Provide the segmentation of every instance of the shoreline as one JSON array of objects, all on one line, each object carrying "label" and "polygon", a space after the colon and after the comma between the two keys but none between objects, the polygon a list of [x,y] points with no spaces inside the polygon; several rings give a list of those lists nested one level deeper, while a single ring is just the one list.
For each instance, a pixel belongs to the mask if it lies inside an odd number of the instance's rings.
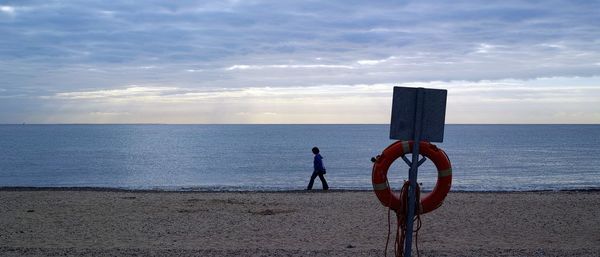
[{"label": "shoreline", "polygon": [[[189,189],[181,188],[183,189],[138,189],[111,187],[49,187],[9,186],[0,186],[0,192],[21,191],[78,191],[101,192],[118,192],[141,193],[226,193],[298,193],[319,192],[324,191],[318,188],[310,191],[302,189],[262,190],[255,190],[251,189],[247,190],[225,189],[211,189],[210,187]],[[478,190],[474,191],[466,190],[455,190],[451,189],[449,193],[532,193],[555,192],[600,192],[600,188],[588,188],[584,189],[562,189],[554,190],[550,189],[544,190],[513,190],[509,191],[493,190]],[[373,192],[372,189],[333,189],[326,190],[329,192]],[[422,192],[428,193],[428,190],[423,190]]]}]

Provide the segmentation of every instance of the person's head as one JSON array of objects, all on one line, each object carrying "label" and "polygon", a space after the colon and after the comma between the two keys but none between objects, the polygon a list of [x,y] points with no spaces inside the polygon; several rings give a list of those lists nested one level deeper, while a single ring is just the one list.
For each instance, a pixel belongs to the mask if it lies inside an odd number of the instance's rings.
[{"label": "person's head", "polygon": [[320,151],[318,147],[313,147],[312,150],[313,154],[319,154]]}]

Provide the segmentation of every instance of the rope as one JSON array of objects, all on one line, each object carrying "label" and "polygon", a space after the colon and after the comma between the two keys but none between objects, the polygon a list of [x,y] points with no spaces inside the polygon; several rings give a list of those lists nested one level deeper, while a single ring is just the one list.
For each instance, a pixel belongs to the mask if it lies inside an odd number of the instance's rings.
[{"label": "rope", "polygon": [[[406,216],[408,205],[408,189],[410,184],[409,181],[405,181],[401,190],[400,196],[400,200],[401,204],[399,210],[395,212],[397,217],[396,228],[396,238],[394,244],[394,257],[403,257],[404,243],[406,236]],[[416,229],[411,232],[415,232],[415,244],[417,256],[420,257],[418,245],[418,232],[420,229],[422,224],[419,213],[420,213],[420,188],[418,184],[416,184],[415,199],[416,209],[414,219],[416,223]],[[391,204],[388,204],[388,230],[385,249],[384,256],[387,257],[387,253],[388,249],[390,236],[391,232],[391,220],[390,216],[391,210]]]},{"label": "rope", "polygon": [[390,234],[391,230],[391,224],[390,215],[391,209],[392,208],[388,207],[387,217],[388,225],[388,230],[387,234],[385,250],[384,253],[384,257],[387,257],[387,251],[389,243]]}]

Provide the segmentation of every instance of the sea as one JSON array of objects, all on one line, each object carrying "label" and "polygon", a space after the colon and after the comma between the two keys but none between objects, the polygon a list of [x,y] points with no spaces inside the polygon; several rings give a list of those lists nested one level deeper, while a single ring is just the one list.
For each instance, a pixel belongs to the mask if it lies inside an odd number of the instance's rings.
[{"label": "sea", "polygon": [[[371,190],[372,159],[395,140],[389,140],[389,125],[115,125],[0,125],[0,187],[72,187],[140,190],[207,191],[273,191],[304,190],[313,171],[312,147],[319,146],[327,171],[326,178],[331,188],[339,190]],[[457,125],[449,124],[445,126],[443,143],[434,143],[448,154],[453,168],[452,191],[491,191],[600,190],[600,125]],[[408,176],[408,165],[398,158],[389,170],[388,178],[392,187],[398,188]],[[418,180],[424,190],[432,190],[436,181],[436,171],[431,161],[426,161],[419,169]],[[315,190],[322,186],[317,178]]]}]

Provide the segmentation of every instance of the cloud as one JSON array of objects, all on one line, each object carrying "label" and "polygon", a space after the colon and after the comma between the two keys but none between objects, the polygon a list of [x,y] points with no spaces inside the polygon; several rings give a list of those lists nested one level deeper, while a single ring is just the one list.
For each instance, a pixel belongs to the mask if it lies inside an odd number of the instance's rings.
[{"label": "cloud", "polygon": [[130,115],[130,113],[126,112],[101,112],[95,111],[97,112],[90,112],[89,114],[93,116],[115,116],[126,115]]},{"label": "cloud", "polygon": [[384,59],[372,60],[359,60],[355,62],[359,64],[360,65],[375,65],[387,62],[396,58],[397,57],[391,56],[389,57]]},{"label": "cloud", "polygon": [[[88,91],[68,92],[58,93],[53,96],[54,98],[63,99],[110,99],[129,98],[129,99],[137,97],[144,98],[154,96],[159,96],[168,92],[173,92],[178,90],[177,88],[169,87],[141,87],[136,85],[128,87],[121,89],[99,90],[92,91]],[[46,96],[42,98],[50,98]]]},{"label": "cloud", "polygon": [[488,53],[499,47],[499,46],[487,44],[486,43],[482,43],[480,44],[479,44],[475,51],[477,53]]},{"label": "cloud", "polygon": [[[388,123],[391,104],[391,93],[394,86],[437,88],[448,90],[447,123],[561,123],[565,121],[576,123],[589,123],[600,122],[600,76],[590,79],[557,77],[530,80],[456,81],[438,81],[426,82],[366,84],[336,84],[307,87],[297,86],[206,89],[131,85],[116,89],[61,92],[43,97],[48,117],[55,117],[50,122],[72,122],[78,119],[88,122],[130,123],[134,122],[151,123],[372,123]],[[69,109],[70,114],[60,117],[55,114]],[[574,83],[568,87],[563,83]]]},{"label": "cloud", "polygon": [[[487,89],[480,85],[458,90],[481,96],[488,102],[511,101],[525,101],[534,109],[535,100],[513,94],[534,94],[497,81],[536,81],[540,78],[562,77],[567,80],[561,87],[590,92],[577,86],[584,80],[594,81],[600,74],[600,32],[597,28],[599,3],[595,1],[561,1],[539,2],[505,1],[493,3],[486,1],[381,1],[349,4],[345,1],[205,1],[199,2],[149,1],[142,4],[136,2],[76,1],[34,1],[14,1],[0,6],[0,74],[3,99],[36,99],[40,102],[5,101],[0,110],[0,122],[12,122],[16,116],[1,110],[28,109],[48,101],[53,102],[81,100],[97,102],[109,101],[168,102],[216,99],[237,101],[254,94],[266,97],[266,103],[278,94],[311,92],[327,96],[330,102],[347,102],[349,91],[358,92],[356,85],[377,85],[420,84],[431,86],[443,82],[476,83],[494,81]],[[278,111],[263,110],[255,113],[275,112],[278,118],[288,119]],[[299,114],[289,119],[312,118]],[[496,97],[485,92],[493,92],[507,98]],[[373,91],[365,91],[366,96],[371,97]],[[236,108],[249,108],[239,103]],[[86,110],[87,113],[105,110]]]},{"label": "cloud", "polygon": [[354,67],[347,65],[337,65],[315,64],[289,65],[284,65],[278,64],[280,65],[233,65],[225,69],[229,71],[234,70],[251,70],[274,69],[316,69],[320,68],[325,69],[353,69]]},{"label": "cloud", "polygon": [[117,101],[130,102],[146,102],[150,103],[169,102],[190,102],[208,99],[247,99],[251,98],[260,99],[267,101],[279,99],[295,99],[316,97],[321,98],[329,98],[342,96],[375,95],[387,93],[393,84],[360,85],[323,85],[311,87],[260,87],[238,88],[225,88],[209,90],[201,89],[169,87],[138,86],[133,85],[117,89],[96,90],[84,91],[62,92],[47,96],[42,96],[39,98],[46,99],[90,101],[100,101],[113,102]]},{"label": "cloud", "polygon": [[0,12],[10,15],[14,15],[15,13],[15,8],[11,6],[0,5]]}]

